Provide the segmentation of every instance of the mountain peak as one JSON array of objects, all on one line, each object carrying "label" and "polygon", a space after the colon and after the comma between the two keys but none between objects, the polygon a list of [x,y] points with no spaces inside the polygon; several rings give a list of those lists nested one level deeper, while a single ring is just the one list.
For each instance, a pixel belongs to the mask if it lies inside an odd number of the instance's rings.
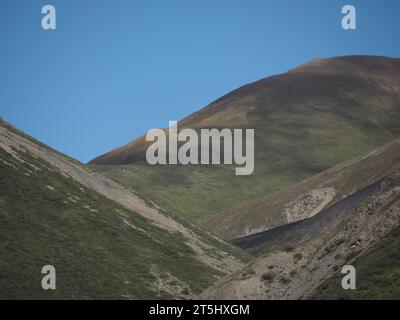
[{"label": "mountain peak", "polygon": [[356,55],[349,56],[343,56],[328,58],[314,59],[309,62],[302,65],[289,71],[289,73],[323,73],[327,74],[332,73],[338,74],[365,73],[363,74],[369,73],[392,72],[396,70],[397,73],[400,69],[399,62],[400,58],[395,58],[380,56]]}]

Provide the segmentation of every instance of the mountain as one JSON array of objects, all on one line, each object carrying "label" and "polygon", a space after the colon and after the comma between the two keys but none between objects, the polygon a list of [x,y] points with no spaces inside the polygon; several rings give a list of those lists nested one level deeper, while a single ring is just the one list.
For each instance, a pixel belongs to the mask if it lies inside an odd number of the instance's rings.
[{"label": "mountain", "polygon": [[359,190],[375,182],[391,172],[397,170],[400,162],[400,155],[399,140],[394,141],[368,154],[355,159],[344,162],[288,188],[261,198],[226,210],[214,216],[207,222],[206,227],[223,238],[231,240],[257,233],[283,225],[305,219],[313,216]]},{"label": "mountain", "polygon": [[382,146],[400,136],[400,59],[371,56],[348,56],[313,61],[283,74],[272,76],[244,86],[224,96],[203,109],[188,116],[178,123],[179,128],[251,128],[255,129],[255,172],[250,176],[234,176],[233,166],[148,166],[144,160],[147,143],[143,136],[89,162],[93,169],[140,193],[142,197],[149,199],[165,209],[204,226],[229,238],[271,228],[287,222],[284,216],[262,224],[262,229],[252,227],[248,230],[238,230],[226,235],[218,221],[211,218],[216,214],[242,203],[252,201],[286,188],[315,175],[341,162],[355,158]]},{"label": "mountain", "polygon": [[[249,255],[194,226],[142,200],[137,194],[90,170],[84,165],[63,155],[28,136],[0,119],[0,299],[134,299],[193,298],[223,275],[230,273],[249,261]],[[42,267],[49,264],[56,268],[56,290],[45,290],[41,289]]]},{"label": "mountain", "polygon": [[[399,247],[400,237],[400,138],[386,146],[361,158],[335,167],[292,188],[292,193],[299,189],[302,193],[307,187],[314,191],[315,183],[327,180],[328,184],[338,187],[340,194],[338,199],[315,214],[312,207],[303,208],[301,213],[310,217],[265,231],[234,240],[236,245],[259,256],[243,269],[230,275],[204,292],[202,296],[206,298],[243,299],[262,299],[355,298],[372,299],[376,298],[399,299],[400,293],[399,286],[391,282],[399,278],[398,267],[400,263]],[[343,276],[340,272],[343,266],[349,264],[357,269],[357,279],[360,290],[349,292],[341,289],[341,280]],[[347,195],[345,190],[351,190]]]},{"label": "mountain", "polygon": [[[143,160],[147,144],[142,137],[84,165],[37,141],[0,119],[0,299],[114,299],[173,298],[248,299],[399,298],[400,186],[400,59],[380,57],[352,56],[313,61],[281,75],[270,77],[237,89],[179,123],[180,128],[255,128],[256,170],[251,176],[234,176],[233,166],[150,166]],[[357,268],[358,292],[345,292],[340,288],[341,268],[348,263]],[[57,290],[41,290],[42,266],[55,265],[57,273]],[[193,220],[212,232],[192,224]]]}]

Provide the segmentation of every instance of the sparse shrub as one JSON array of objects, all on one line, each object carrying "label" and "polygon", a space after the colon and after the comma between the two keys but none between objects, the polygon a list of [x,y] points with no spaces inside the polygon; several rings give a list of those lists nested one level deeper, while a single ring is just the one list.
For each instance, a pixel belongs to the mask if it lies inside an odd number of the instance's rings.
[{"label": "sparse shrub", "polygon": [[168,281],[167,280],[167,284],[171,286],[177,286],[179,284],[177,280],[173,279],[172,279]]},{"label": "sparse shrub", "polygon": [[337,260],[342,258],[342,257],[341,253],[337,253],[339,254],[336,254],[334,258]]},{"label": "sparse shrub", "polygon": [[184,295],[189,295],[190,293],[190,292],[188,288],[184,288],[181,293]]},{"label": "sparse shrub", "polygon": [[265,272],[261,277],[262,280],[267,282],[271,282],[274,279],[275,275],[271,272]]},{"label": "sparse shrub", "polygon": [[256,273],[255,272],[253,269],[249,268],[247,269],[245,269],[240,275],[240,280],[244,280],[249,278]]},{"label": "sparse shrub", "polygon": [[339,265],[335,265],[333,268],[333,269],[335,272],[339,270]]},{"label": "sparse shrub", "polygon": [[303,258],[302,254],[299,252],[298,252],[294,254],[294,258],[295,262],[296,263]]},{"label": "sparse shrub", "polygon": [[283,284],[287,284],[291,282],[291,281],[288,277],[284,276],[282,276],[279,278],[279,282]]}]

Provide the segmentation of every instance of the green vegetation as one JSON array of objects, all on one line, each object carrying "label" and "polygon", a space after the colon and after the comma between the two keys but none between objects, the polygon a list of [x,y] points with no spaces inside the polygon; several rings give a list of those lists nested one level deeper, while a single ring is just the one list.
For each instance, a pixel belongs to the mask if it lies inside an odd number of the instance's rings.
[{"label": "green vegetation", "polygon": [[[319,173],[337,164],[365,154],[391,141],[400,136],[400,95],[382,83],[382,74],[392,81],[390,87],[398,87],[399,60],[373,57],[344,57],[324,60],[310,72],[307,68],[264,79],[237,89],[206,107],[182,120],[178,128],[255,128],[255,172],[249,177],[235,177],[232,166],[146,166],[143,162],[148,144],[143,136],[131,143],[94,160],[91,164],[106,165],[98,168],[123,185],[133,188],[169,211],[201,224],[221,236],[228,238],[241,233],[237,228],[237,224],[254,226],[262,223],[265,229],[277,226],[287,222],[281,212],[272,214],[266,222],[263,207],[251,201],[278,191]],[[250,201],[247,210],[234,206]],[[219,226],[223,224],[228,224],[224,230]],[[345,72],[350,69],[355,72]],[[228,230],[234,230],[231,235]],[[234,219],[228,220],[233,215]]]},{"label": "green vegetation", "polygon": [[131,165],[93,167],[97,171],[140,194],[141,197],[162,207],[168,212],[173,213],[182,218],[201,225],[216,214],[228,208],[250,201],[286,188],[307,177],[307,175],[301,174],[297,175],[290,172],[270,172],[262,166],[256,166],[254,174],[250,176],[235,176],[234,167],[222,165],[216,166],[150,166],[141,162]]},{"label": "green vegetation", "polygon": [[340,271],[320,285],[315,291],[311,298],[316,299],[380,299],[384,300],[389,299],[400,299],[400,227],[398,227],[390,233],[387,238],[350,263],[356,268],[357,274],[357,290],[343,290],[341,286],[341,281],[343,276]]},{"label": "green vegetation", "polygon": [[[71,180],[49,164],[26,153],[15,151],[23,162],[17,160],[0,148],[0,298],[5,299],[19,298],[30,299],[64,299],[77,298],[81,299],[170,298],[178,295],[183,296],[189,292],[185,287],[180,293],[163,291],[157,287],[159,279],[171,277],[177,282],[187,284],[193,292],[199,293],[213,283],[221,273],[199,262],[180,234],[172,234],[153,225],[139,215],[96,193]],[[57,290],[44,291],[41,287],[41,268],[47,264],[55,265],[57,274]]]},{"label": "green vegetation", "polygon": [[270,174],[266,180],[266,174],[256,168],[255,174],[251,176],[235,176],[232,166],[152,166],[142,163],[137,163],[133,165],[95,167],[98,171],[121,184],[139,193],[141,197],[162,207],[167,211],[194,222],[200,222],[228,207],[264,195],[266,191],[271,193],[294,183],[289,177],[277,176]]}]

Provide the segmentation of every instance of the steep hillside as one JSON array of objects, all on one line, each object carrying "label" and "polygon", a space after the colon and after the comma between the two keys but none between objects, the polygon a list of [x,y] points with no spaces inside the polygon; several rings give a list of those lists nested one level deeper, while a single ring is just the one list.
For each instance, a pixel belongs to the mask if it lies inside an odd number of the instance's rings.
[{"label": "steep hillside", "polygon": [[[79,163],[64,156],[39,143],[1,120],[0,127],[0,299],[43,299],[91,299],[96,298],[129,299],[152,298],[191,298],[214,282],[220,277],[235,270],[248,260],[248,256],[235,248],[185,222],[166,214],[159,209],[147,204],[134,193],[110,180],[92,172]],[[41,287],[42,267],[48,264],[54,265],[57,273],[57,290],[44,291]]]},{"label": "steep hillside", "polygon": [[313,299],[356,299],[360,300],[383,299],[381,300],[393,299],[400,300],[400,227],[397,227],[381,242],[371,248],[366,252],[352,261],[352,265],[356,267],[356,286],[357,290],[342,290],[340,284],[343,276],[340,272],[336,272],[332,277],[324,281],[309,297]]},{"label": "steep hillside", "polygon": [[226,210],[214,216],[207,222],[206,227],[218,235],[226,239],[233,239],[264,231],[282,225],[314,216],[322,210],[334,204],[357,191],[375,182],[384,176],[397,171],[400,166],[400,140],[398,139],[364,156],[337,165],[315,176],[286,189],[261,198]]},{"label": "steep hillside", "polygon": [[[395,236],[400,223],[400,170],[356,192],[310,218],[234,241],[241,247],[260,255],[243,269],[227,277],[203,293],[204,298],[243,299],[304,299],[312,297],[318,298],[326,296],[339,297],[344,294],[337,277],[326,282],[325,281],[347,264],[351,264],[361,271],[364,292],[353,293],[353,297],[373,296],[379,293],[388,281],[397,277],[398,257],[384,255],[398,250],[397,242],[392,242],[388,248],[388,238]],[[381,293],[390,299],[398,298],[398,291],[391,286]],[[371,266],[375,267],[374,283],[366,282],[366,277]],[[382,260],[379,266],[377,260],[379,256]]]},{"label": "steep hillside", "polygon": [[[290,212],[296,213],[296,219],[304,219],[234,240],[236,245],[259,256],[241,271],[229,276],[218,284],[204,293],[205,298],[228,298],[285,299],[289,298],[300,299],[399,299],[398,283],[400,259],[399,254],[400,200],[400,139],[399,139],[365,156],[336,166],[287,190],[263,199],[259,203],[266,217],[275,210],[286,214]],[[352,264],[357,269],[357,291],[344,291],[341,286],[342,275],[339,270],[346,264]],[[310,196],[317,191],[330,188],[335,191],[335,197],[324,207]],[[246,222],[256,218],[249,211]],[[238,218],[237,225],[245,223]],[[325,203],[322,198],[318,200]]]},{"label": "steep hillside", "polygon": [[113,179],[140,192],[142,196],[150,199],[166,209],[210,227],[207,222],[214,214],[232,206],[276,192],[323,171],[336,164],[359,156],[387,143],[400,136],[400,59],[365,56],[351,56],[317,60],[283,74],[263,79],[235,90],[179,122],[179,128],[255,128],[255,171],[253,175],[242,177],[234,176],[232,166],[149,166],[143,162],[147,145],[143,137],[90,161],[94,167]]}]

